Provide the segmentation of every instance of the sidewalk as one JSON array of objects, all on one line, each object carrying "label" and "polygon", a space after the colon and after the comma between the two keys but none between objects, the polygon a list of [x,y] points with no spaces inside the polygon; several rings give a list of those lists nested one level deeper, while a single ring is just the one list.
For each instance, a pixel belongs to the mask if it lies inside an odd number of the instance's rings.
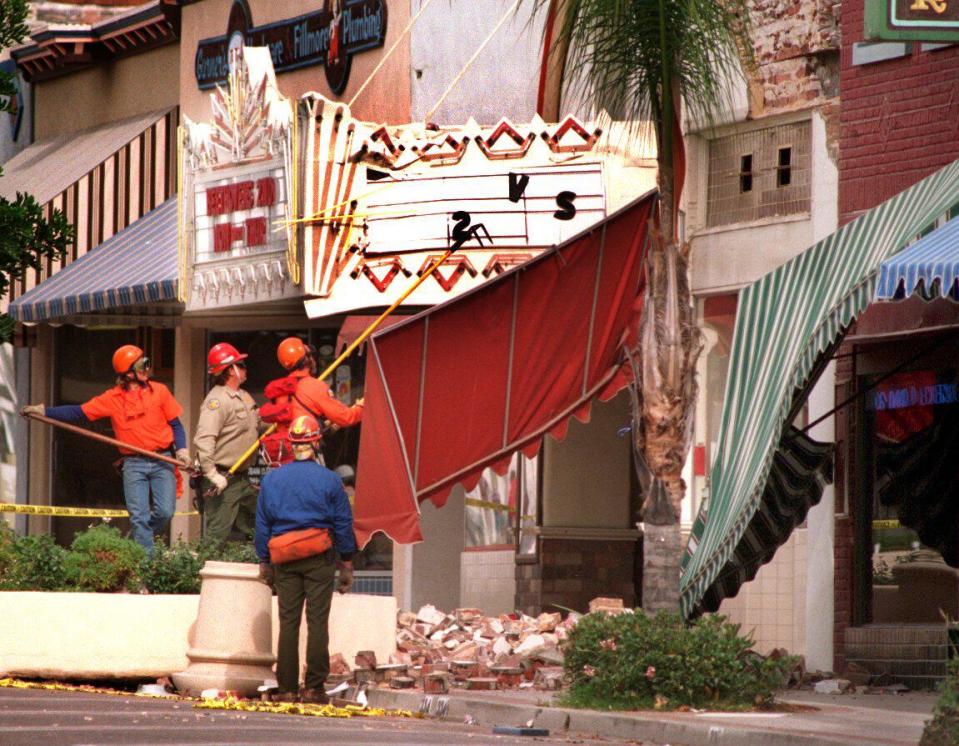
[{"label": "sidewalk", "polygon": [[925,721],[930,718],[936,695],[929,693],[912,693],[904,695],[819,695],[809,691],[782,692],[782,701],[815,709],[792,712],[751,713],[718,713],[604,712],[551,707],[549,693],[531,690],[484,692],[453,691],[448,695],[430,697],[408,690],[370,689],[368,695],[371,706],[424,710],[452,722],[462,722],[469,716],[480,726],[524,725],[531,720],[535,726],[549,729],[552,734],[590,735],[613,739],[649,741],[677,746],[910,746],[918,744]]}]

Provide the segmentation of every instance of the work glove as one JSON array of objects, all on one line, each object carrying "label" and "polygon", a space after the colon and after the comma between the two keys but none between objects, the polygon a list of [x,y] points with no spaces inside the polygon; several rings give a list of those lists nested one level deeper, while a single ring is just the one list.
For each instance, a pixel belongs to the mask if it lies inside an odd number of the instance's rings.
[{"label": "work glove", "polygon": [[226,488],[228,484],[228,479],[223,475],[218,472],[215,472],[206,477],[211,482],[212,486],[206,493],[207,496],[215,496],[221,494]]},{"label": "work glove", "polygon": [[344,563],[340,565],[337,586],[337,591],[341,594],[348,592],[352,586],[353,582],[353,571],[351,563]]},{"label": "work glove", "polygon": [[364,397],[361,397],[353,403],[357,406],[363,407],[364,405]]},{"label": "work glove", "polygon": [[20,410],[20,415],[26,417],[32,415],[45,415],[45,404],[41,403],[39,404],[30,404],[23,406]]},{"label": "work glove", "polygon": [[274,589],[275,582],[274,569],[271,563],[267,562],[260,562],[259,567],[259,580],[267,585],[272,589]]},{"label": "work glove", "polygon": [[186,448],[181,448],[176,450],[175,454],[175,458],[186,468],[190,468],[192,466],[192,462],[190,458],[189,450]]}]

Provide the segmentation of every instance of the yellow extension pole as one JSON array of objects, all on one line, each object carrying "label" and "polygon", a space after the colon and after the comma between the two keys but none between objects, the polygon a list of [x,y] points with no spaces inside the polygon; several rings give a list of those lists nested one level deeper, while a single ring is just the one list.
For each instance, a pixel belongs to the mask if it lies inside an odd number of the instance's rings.
[{"label": "yellow extension pole", "polygon": [[[444,262],[452,255],[458,246],[454,244],[440,257],[419,277],[412,284],[402,295],[368,326],[366,330],[337,357],[317,378],[322,380],[329,376],[345,359],[376,330],[381,323],[389,316]],[[258,439],[231,467],[228,473],[232,475],[249,458],[255,453],[263,440],[277,429],[277,423],[273,423]]]}]

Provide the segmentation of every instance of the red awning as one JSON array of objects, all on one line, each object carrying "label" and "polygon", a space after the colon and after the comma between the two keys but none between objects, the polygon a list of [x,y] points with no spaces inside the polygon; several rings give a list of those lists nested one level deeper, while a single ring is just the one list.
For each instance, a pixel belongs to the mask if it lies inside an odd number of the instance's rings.
[{"label": "red awning", "polygon": [[485,467],[505,468],[515,450],[534,455],[545,433],[564,438],[570,416],[586,417],[593,397],[610,398],[627,383],[622,347],[639,314],[644,287],[643,258],[647,243],[647,229],[657,194],[651,192],[579,235],[466,294],[421,313],[372,337],[367,360],[364,421],[360,447],[354,514],[355,531],[362,547],[377,530],[404,544],[421,541],[418,503],[427,499],[442,507],[456,482],[472,489]]}]

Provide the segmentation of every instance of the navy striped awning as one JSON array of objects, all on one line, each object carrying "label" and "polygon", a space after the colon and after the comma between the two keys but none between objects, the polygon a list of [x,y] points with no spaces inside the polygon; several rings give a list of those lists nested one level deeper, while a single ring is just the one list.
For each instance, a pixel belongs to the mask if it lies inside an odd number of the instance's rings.
[{"label": "navy striped awning", "polygon": [[921,238],[898,254],[881,264],[875,300],[899,300],[917,294],[928,300],[938,297],[947,297],[959,302],[959,218],[954,218]]},{"label": "navy striped awning", "polygon": [[120,307],[176,300],[178,269],[177,223],[177,202],[174,196],[114,235],[93,250],[74,261],[11,303],[7,312],[17,321],[32,323],[84,313],[109,310]]}]

